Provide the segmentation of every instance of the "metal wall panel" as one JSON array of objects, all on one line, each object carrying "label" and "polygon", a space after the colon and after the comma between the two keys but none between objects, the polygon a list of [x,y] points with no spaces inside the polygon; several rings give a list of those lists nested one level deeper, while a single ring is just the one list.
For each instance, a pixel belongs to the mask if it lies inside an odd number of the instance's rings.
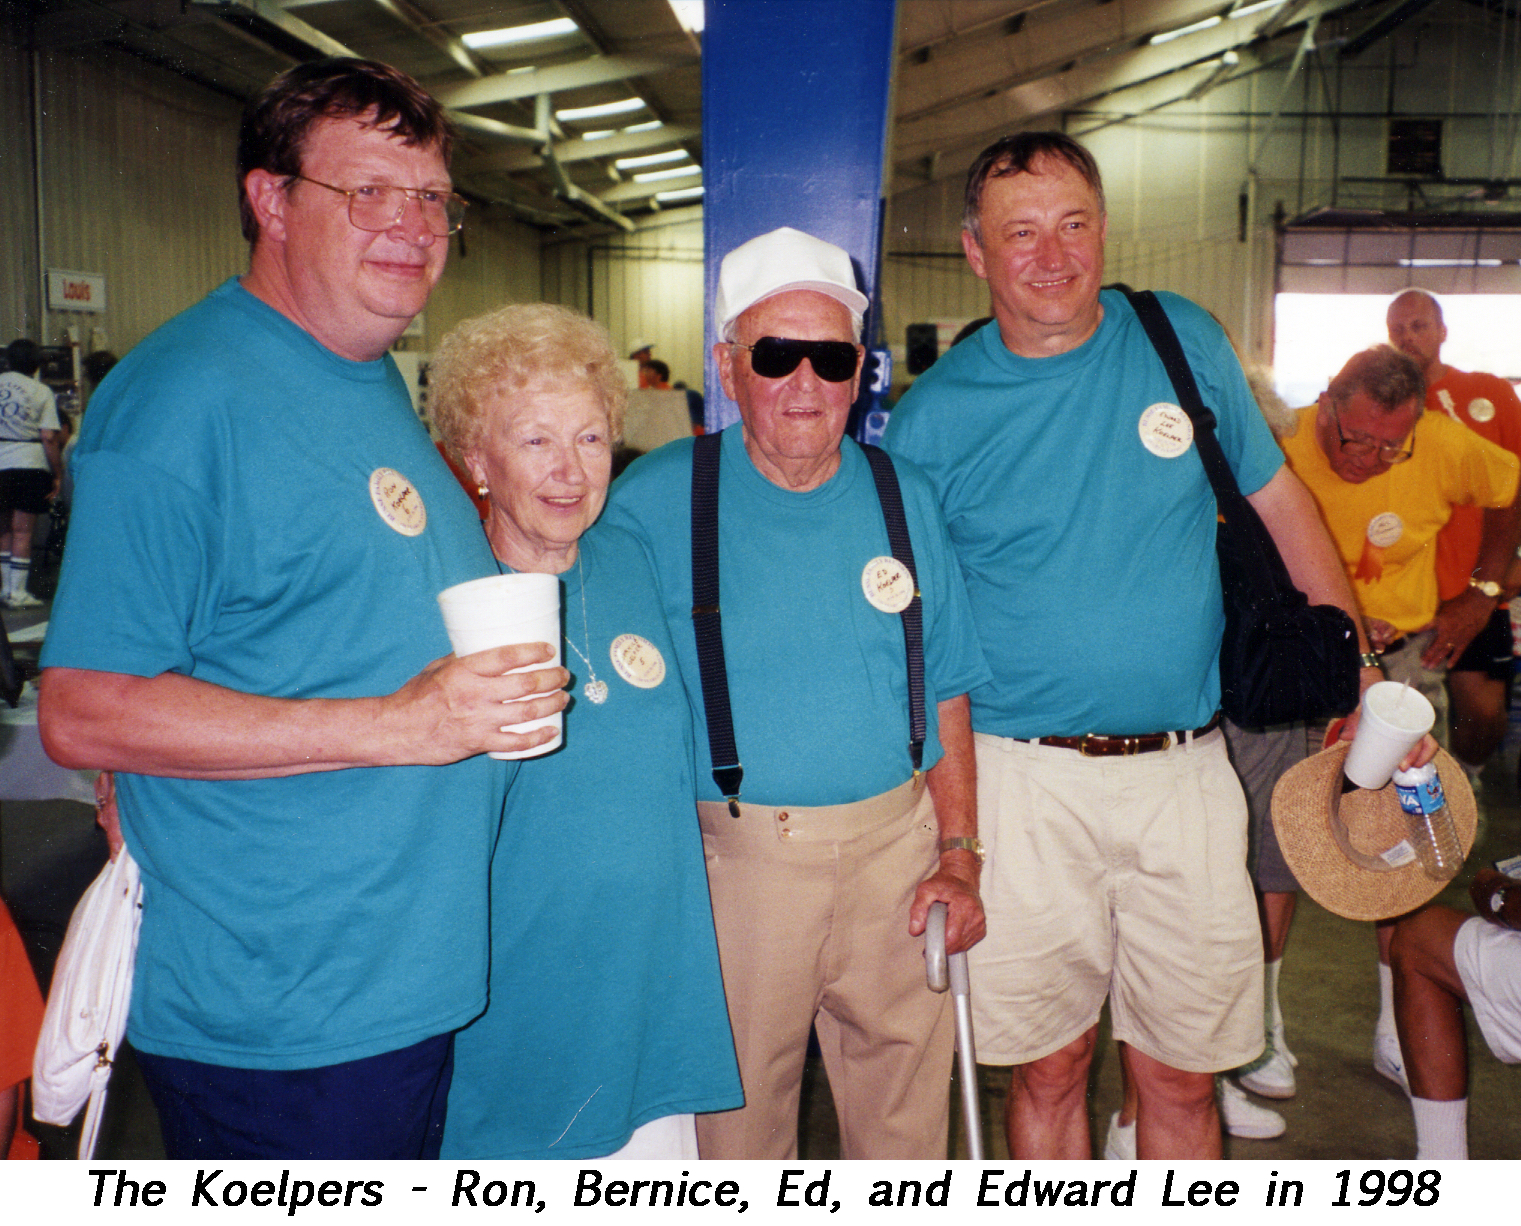
[{"label": "metal wall panel", "polygon": [[[60,341],[71,324],[77,326],[85,350],[104,345],[121,354],[159,325],[247,266],[247,247],[239,229],[235,168],[238,103],[110,50],[93,50],[74,57],[57,54],[40,56],[43,243],[42,266],[104,274],[108,309],[103,313],[47,312],[43,323],[47,341]],[[455,322],[506,302],[536,300],[542,295],[538,233],[499,209],[477,208],[470,213],[463,257],[457,246],[425,315],[425,335],[406,344],[426,350]],[[35,225],[30,221],[32,194],[25,171],[32,161],[25,67],[31,62],[6,47],[0,95],[0,157],[19,172],[0,184],[0,211],[15,254],[0,274],[0,330],[36,326],[25,314],[39,303]]]},{"label": "metal wall panel", "polygon": [[542,297],[537,232],[513,220],[502,208],[470,208],[462,241],[455,238],[445,270],[425,309],[423,346],[431,351],[447,331],[461,321],[509,303],[537,301]]},{"label": "metal wall panel", "polygon": [[[1275,255],[1274,210],[1290,217],[1321,206],[1397,209],[1430,206],[1431,199],[1384,176],[1389,112],[1443,119],[1442,167],[1448,178],[1521,178],[1521,60],[1497,50],[1503,34],[1516,39],[1517,21],[1467,6],[1442,4],[1353,61],[1337,63],[1333,28],[1323,27],[1324,61],[1287,85],[1282,66],[1221,87],[1194,101],[1166,104],[1180,89],[1165,79],[1106,99],[1099,109],[1048,118],[1089,145],[1104,173],[1109,221],[1106,279],[1182,293],[1215,312],[1250,359],[1264,363],[1271,355]],[[973,315],[978,283],[962,262],[930,258],[958,253],[963,184],[960,176],[898,193],[891,199],[884,284],[885,333],[901,356],[906,324]],[[1472,273],[1422,269],[1388,288],[1414,283],[1449,292],[1476,282]],[[1242,242],[1241,199],[1248,196],[1251,213]],[[1492,207],[1514,210],[1517,189]],[[1327,112],[1327,96],[1340,100],[1335,122]],[[1281,98],[1285,114],[1274,123],[1269,119]],[[1443,188],[1438,196],[1449,199],[1464,189]],[[1481,227],[1486,205],[1471,206]],[[1509,266],[1493,284],[1511,281]]]},{"label": "metal wall panel", "polygon": [[40,279],[36,258],[34,192],[34,157],[31,58],[25,52],[0,40],[0,234],[5,235],[5,256],[0,261],[0,345],[20,335],[39,339]]},{"label": "metal wall panel", "polygon": [[586,311],[609,329],[616,352],[625,357],[638,339],[655,343],[655,356],[669,364],[672,379],[701,390],[704,364],[703,229],[701,209],[687,208],[642,219],[634,233],[616,233],[590,241],[551,242],[542,253],[544,298]]},{"label": "metal wall panel", "polygon": [[238,104],[122,55],[101,49],[76,57],[51,53],[40,57],[42,200],[44,266],[104,274],[107,308],[103,314],[47,311],[45,321],[49,339],[57,339],[68,325],[78,325],[85,350],[103,345],[121,354],[161,323],[246,266],[246,248],[238,228],[234,171]]}]

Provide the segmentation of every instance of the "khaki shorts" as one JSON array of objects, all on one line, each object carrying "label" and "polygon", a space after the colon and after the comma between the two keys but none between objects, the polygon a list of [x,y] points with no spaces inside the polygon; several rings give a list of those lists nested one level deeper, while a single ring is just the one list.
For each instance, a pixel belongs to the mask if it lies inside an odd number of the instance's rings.
[{"label": "khaki shorts", "polygon": [[981,885],[989,936],[969,952],[978,1059],[988,1064],[1023,1064],[1052,1054],[1095,1026],[1108,996],[1114,1037],[1173,1068],[1211,1073],[1251,1062],[1264,1048],[1261,930],[1246,867],[1246,810],[1240,786],[1218,729],[1190,743],[1131,757],[1087,758],[1077,752],[977,733],[979,832],[988,852]]}]

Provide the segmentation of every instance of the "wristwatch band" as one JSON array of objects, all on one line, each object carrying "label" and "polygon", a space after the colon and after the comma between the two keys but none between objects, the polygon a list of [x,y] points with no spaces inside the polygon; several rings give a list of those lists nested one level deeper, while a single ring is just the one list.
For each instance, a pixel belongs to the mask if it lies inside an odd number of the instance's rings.
[{"label": "wristwatch band", "polygon": [[982,842],[974,837],[959,836],[942,840],[939,845],[939,850],[942,854],[951,850],[964,850],[969,851],[977,857],[979,864],[985,862],[985,852]]}]

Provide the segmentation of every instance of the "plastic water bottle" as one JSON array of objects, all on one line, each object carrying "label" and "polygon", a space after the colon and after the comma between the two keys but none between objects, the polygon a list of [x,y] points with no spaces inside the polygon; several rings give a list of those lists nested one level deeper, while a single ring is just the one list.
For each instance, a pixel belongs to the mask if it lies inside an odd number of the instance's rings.
[{"label": "plastic water bottle", "polygon": [[1394,773],[1393,778],[1398,798],[1406,819],[1408,837],[1424,872],[1432,879],[1445,882],[1455,877],[1461,868],[1464,859],[1454,822],[1435,765],[1428,765]]}]

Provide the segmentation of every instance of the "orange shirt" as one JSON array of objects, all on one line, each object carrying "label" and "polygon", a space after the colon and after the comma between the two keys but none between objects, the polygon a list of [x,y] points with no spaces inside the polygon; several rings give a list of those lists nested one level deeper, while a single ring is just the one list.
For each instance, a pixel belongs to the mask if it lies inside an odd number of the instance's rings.
[{"label": "orange shirt", "polygon": [[[1445,414],[1512,453],[1521,456],[1521,400],[1508,382],[1494,375],[1457,371],[1449,367],[1446,376],[1427,388],[1426,411]],[[1440,600],[1444,602],[1464,592],[1477,563],[1483,528],[1483,508],[1471,506],[1454,506],[1450,520],[1437,537],[1436,567]]]},{"label": "orange shirt", "polygon": [[[43,1018],[43,1002],[19,933],[4,903],[0,900],[0,1089],[7,1089],[31,1078],[34,1054]],[[22,1127],[21,1106],[18,1102],[18,1125],[7,1158],[12,1159],[38,1157],[37,1141]]]}]

